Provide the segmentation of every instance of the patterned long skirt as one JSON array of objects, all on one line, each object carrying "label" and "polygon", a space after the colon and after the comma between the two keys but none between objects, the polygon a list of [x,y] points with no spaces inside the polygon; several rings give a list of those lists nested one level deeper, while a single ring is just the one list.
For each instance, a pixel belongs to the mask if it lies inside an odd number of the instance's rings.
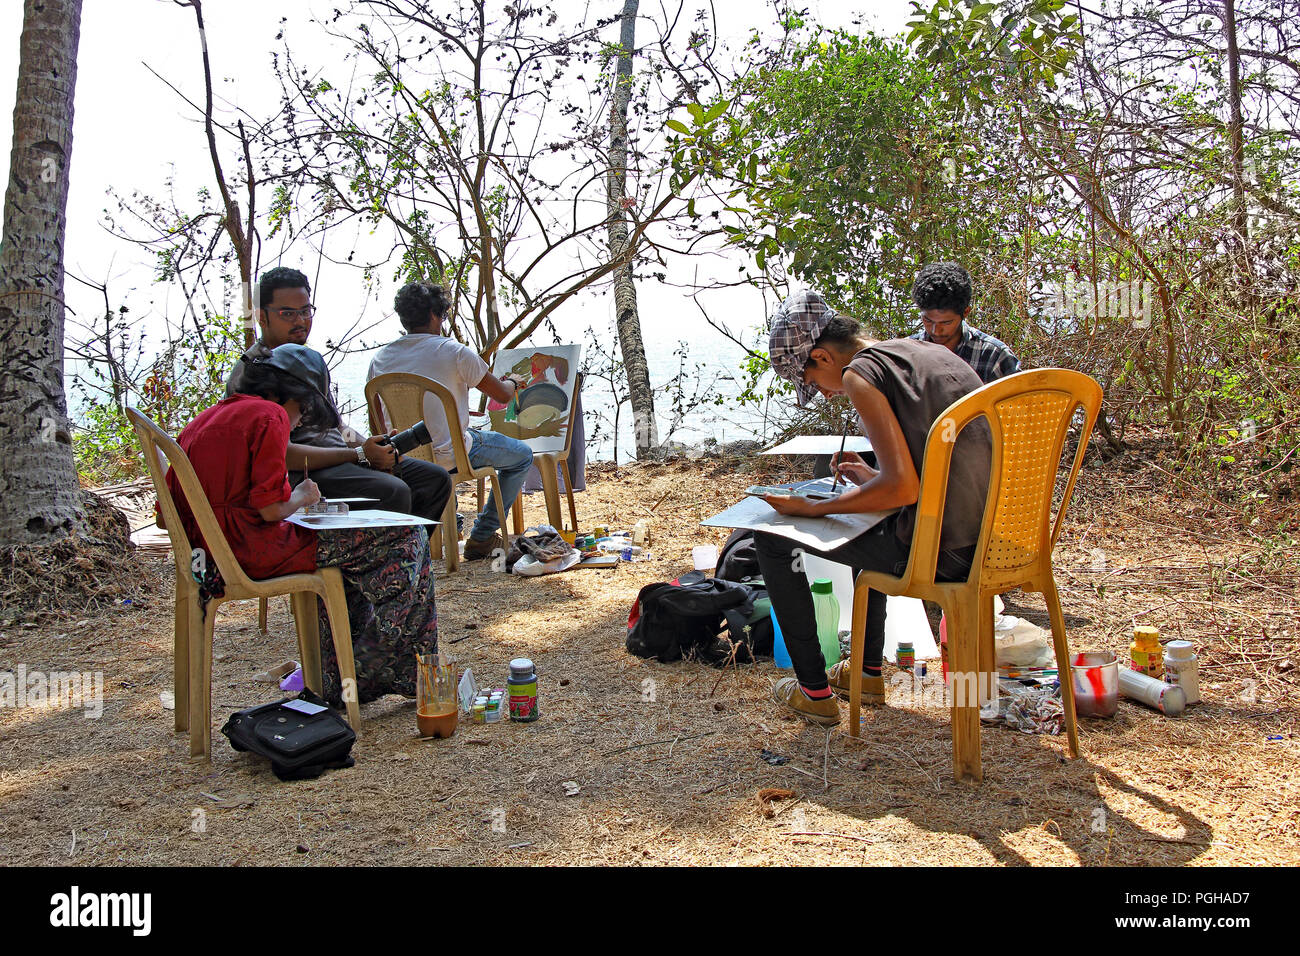
[{"label": "patterned long skirt", "polygon": [[[415,697],[416,655],[437,651],[437,614],[427,532],[422,526],[318,531],[317,567],[337,566],[342,573],[347,600],[357,681],[357,699],[362,703],[392,693]],[[344,697],[325,604],[318,600],[321,648],[323,696],[334,706],[341,706]]]}]

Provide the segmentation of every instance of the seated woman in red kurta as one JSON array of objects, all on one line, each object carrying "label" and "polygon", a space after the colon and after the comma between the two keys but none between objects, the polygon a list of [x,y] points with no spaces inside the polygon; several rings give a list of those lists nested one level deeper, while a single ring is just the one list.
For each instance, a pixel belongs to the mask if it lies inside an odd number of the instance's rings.
[{"label": "seated woman in red kurta", "polygon": [[[262,578],[339,566],[347,595],[357,677],[356,698],[363,702],[390,693],[415,696],[415,655],[437,650],[437,616],[427,534],[421,526],[374,529],[309,530],[282,520],[301,507],[319,501],[320,492],[309,478],[290,489],[285,458],[291,430],[303,419],[309,424],[334,417],[315,381],[323,381],[324,362],[319,354],[303,346],[288,344],[275,349],[268,359],[248,363],[237,393],[198,415],[176,439],[188,456],[234,554],[251,578]],[[322,601],[320,611],[323,697],[338,707],[343,695],[327,617]],[[169,472],[168,481],[190,540],[205,546],[178,485]]]}]

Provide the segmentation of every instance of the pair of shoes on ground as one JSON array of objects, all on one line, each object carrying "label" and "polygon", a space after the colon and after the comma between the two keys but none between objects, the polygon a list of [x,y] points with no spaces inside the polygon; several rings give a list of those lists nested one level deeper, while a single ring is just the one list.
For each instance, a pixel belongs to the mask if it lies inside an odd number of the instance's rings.
[{"label": "pair of shoes on ground", "polygon": [[471,538],[465,542],[463,559],[469,561],[487,558],[503,544],[499,533],[494,533],[491,537],[483,541],[477,541]]},{"label": "pair of shoes on ground", "polygon": [[[841,718],[837,698],[848,700],[850,693],[849,661],[845,660],[834,665],[828,675],[828,683],[834,696],[821,699],[811,699],[803,690],[796,677],[783,678],[774,686],[772,694],[774,701],[810,722],[823,726],[836,726]],[[864,675],[860,700],[863,705],[878,706],[885,702],[884,676],[872,677]]]}]

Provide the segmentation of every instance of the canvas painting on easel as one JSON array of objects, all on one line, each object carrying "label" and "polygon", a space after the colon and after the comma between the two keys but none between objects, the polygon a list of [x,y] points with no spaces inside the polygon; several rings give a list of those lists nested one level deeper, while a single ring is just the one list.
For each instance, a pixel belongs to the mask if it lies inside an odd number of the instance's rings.
[{"label": "canvas painting on easel", "polygon": [[493,363],[493,373],[499,377],[508,373],[522,375],[528,383],[507,406],[491,399],[487,407],[492,431],[522,440],[535,452],[562,451],[564,442],[582,346],[575,344],[507,349],[497,351]]}]

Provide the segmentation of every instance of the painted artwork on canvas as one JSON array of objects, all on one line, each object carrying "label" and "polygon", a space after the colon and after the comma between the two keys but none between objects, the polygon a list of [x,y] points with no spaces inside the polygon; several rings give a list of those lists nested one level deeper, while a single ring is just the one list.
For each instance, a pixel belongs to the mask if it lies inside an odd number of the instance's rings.
[{"label": "painted artwork on canvas", "polygon": [[582,347],[575,344],[507,349],[496,352],[492,371],[499,377],[508,373],[523,376],[528,383],[508,405],[490,399],[487,407],[492,431],[522,440],[535,452],[561,451],[564,447],[575,381]]}]

